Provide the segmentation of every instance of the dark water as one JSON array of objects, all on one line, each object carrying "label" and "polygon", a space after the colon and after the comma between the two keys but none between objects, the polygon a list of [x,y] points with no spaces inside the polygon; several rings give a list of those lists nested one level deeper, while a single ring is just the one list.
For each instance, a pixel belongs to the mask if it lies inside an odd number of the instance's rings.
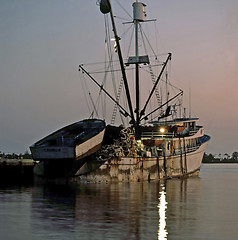
[{"label": "dark water", "polygon": [[66,239],[148,239],[225,239],[229,240],[238,239],[238,164],[214,165],[203,165],[199,177],[182,180],[169,180],[164,182],[101,184],[82,184],[65,186],[55,185],[42,185],[35,183],[29,186],[6,186],[0,188],[0,240],[57,239],[57,240]]}]

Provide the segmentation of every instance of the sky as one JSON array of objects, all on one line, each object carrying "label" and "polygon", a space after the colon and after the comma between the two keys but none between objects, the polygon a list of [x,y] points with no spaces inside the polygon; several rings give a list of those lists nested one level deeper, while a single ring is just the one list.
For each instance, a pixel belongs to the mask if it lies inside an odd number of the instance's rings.
[{"label": "sky", "polygon": [[[104,60],[104,17],[100,12],[95,0],[0,0],[0,151],[7,153],[24,153],[36,141],[61,127],[88,117],[90,112],[86,108],[78,71],[78,64],[95,62]],[[216,154],[231,153],[238,150],[238,112],[235,107],[238,102],[238,13],[238,0],[144,0],[148,19],[156,19],[161,43],[160,47],[173,54],[173,75],[185,92],[191,89],[192,114],[200,119],[199,124],[204,126],[206,133],[212,137],[206,152]],[[111,0],[115,15],[120,15],[122,11],[121,6],[131,14],[133,1],[125,0]]]}]

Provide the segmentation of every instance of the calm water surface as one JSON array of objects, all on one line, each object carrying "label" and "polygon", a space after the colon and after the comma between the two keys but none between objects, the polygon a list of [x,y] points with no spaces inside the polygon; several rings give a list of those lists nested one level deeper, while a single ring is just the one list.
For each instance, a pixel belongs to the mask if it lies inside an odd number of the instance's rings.
[{"label": "calm water surface", "polygon": [[94,239],[160,239],[211,239],[234,240],[238,239],[238,213],[237,209],[238,197],[238,164],[213,164],[211,165],[203,165],[199,177],[182,180],[170,180],[161,182],[102,184],[73,184],[68,186],[39,184],[35,183],[29,186],[0,186],[0,240],[55,239],[59,240],[64,239]]}]

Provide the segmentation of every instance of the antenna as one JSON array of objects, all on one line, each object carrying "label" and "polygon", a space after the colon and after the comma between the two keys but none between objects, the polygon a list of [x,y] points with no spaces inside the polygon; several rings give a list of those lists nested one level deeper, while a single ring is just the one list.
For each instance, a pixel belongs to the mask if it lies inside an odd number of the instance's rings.
[{"label": "antenna", "polygon": [[191,118],[191,82],[189,82],[189,118]]}]

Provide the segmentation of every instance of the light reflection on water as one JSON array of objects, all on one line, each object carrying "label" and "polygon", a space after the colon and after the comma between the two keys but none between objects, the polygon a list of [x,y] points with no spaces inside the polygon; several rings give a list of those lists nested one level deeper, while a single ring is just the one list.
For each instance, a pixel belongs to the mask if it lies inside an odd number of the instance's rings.
[{"label": "light reflection on water", "polygon": [[162,186],[162,191],[158,194],[160,194],[159,199],[158,210],[159,208],[159,219],[158,236],[158,240],[166,240],[167,238],[168,233],[166,227],[166,213],[167,205],[166,196],[165,187],[163,183]]},{"label": "light reflection on water", "polygon": [[101,184],[74,184],[66,186],[58,185],[40,185],[36,184],[27,187],[21,186],[0,188],[0,239],[25,240],[58,239],[62,240],[67,239],[88,239],[130,239],[134,240],[155,239],[163,240],[172,239],[223,239],[236,240],[238,233],[238,214],[236,210],[238,195],[237,187],[238,175],[238,165],[214,165],[212,166],[203,166],[200,177],[181,180],[172,180],[161,182]]}]

